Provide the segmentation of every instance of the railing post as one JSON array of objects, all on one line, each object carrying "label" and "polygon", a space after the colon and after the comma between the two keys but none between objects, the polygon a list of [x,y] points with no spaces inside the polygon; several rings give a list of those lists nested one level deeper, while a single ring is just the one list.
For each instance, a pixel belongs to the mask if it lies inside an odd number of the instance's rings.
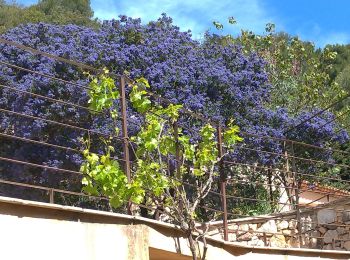
[{"label": "railing post", "polygon": [[299,189],[301,182],[299,179],[299,178],[296,167],[295,159],[294,146],[292,141],[290,147],[291,147],[292,163],[292,169],[294,178],[293,183],[293,189],[295,193],[295,204],[297,220],[297,226],[299,243],[299,247],[303,246],[302,245],[302,233],[301,218],[300,214],[299,197]]},{"label": "railing post", "polygon": [[54,204],[54,189],[52,188],[50,189],[49,190],[49,202],[52,204]]},{"label": "railing post", "polygon": [[177,122],[174,122],[173,125],[174,133],[175,145],[175,149],[176,167],[176,173],[175,175],[178,180],[179,180],[181,176],[180,169],[181,168],[180,161],[180,150],[178,136],[178,127]]},{"label": "railing post", "polygon": [[[219,163],[220,183],[221,203],[222,204],[223,218],[224,239],[226,241],[228,241],[228,231],[227,214],[226,193],[226,178],[223,171],[223,165],[222,158]],[[217,140],[218,152],[218,156],[220,159],[223,155],[222,138],[222,129],[220,125],[218,125],[217,128]]]},{"label": "railing post", "polygon": [[[177,181],[180,181],[181,175],[181,168],[180,159],[181,161],[180,154],[180,148],[178,136],[178,126],[177,122],[174,122],[173,125],[174,134],[175,144],[175,148],[176,172],[175,176]],[[183,202],[181,197],[179,197],[179,207],[181,211],[183,208]]]},{"label": "railing post", "polygon": [[[294,178],[293,174],[290,173],[290,164],[288,152],[288,144],[285,140],[284,142],[284,155],[286,159],[286,170],[287,176],[284,178],[287,178],[285,184],[286,187],[285,188],[287,194],[288,200],[290,203],[290,204],[286,206],[290,208],[287,210],[292,210],[291,204],[293,204],[293,193],[295,192],[294,187]],[[282,207],[282,210],[286,205],[285,203]],[[293,179],[293,181],[291,184],[291,179]]]},{"label": "railing post", "polygon": [[[125,87],[125,80],[124,76],[120,76],[119,88],[120,94],[121,119],[122,125],[122,129],[123,149],[124,171],[127,177],[128,182],[131,182],[130,158],[129,151],[129,141],[128,137],[127,120],[127,105]],[[127,209],[128,214],[130,215],[132,214],[131,209],[131,202],[128,202]]]}]

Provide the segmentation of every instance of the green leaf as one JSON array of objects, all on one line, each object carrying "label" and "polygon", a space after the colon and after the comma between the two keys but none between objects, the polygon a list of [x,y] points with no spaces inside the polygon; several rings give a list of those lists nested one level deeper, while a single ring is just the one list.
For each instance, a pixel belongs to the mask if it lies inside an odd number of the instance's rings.
[{"label": "green leaf", "polygon": [[85,192],[94,196],[98,196],[99,194],[97,188],[91,185],[86,185],[88,186],[85,186],[81,189]]},{"label": "green leaf", "polygon": [[119,196],[120,195],[115,195],[111,197],[109,201],[111,206],[115,208],[117,208],[121,206],[125,203]]},{"label": "green leaf", "polygon": [[235,24],[238,22],[234,19],[235,18],[231,16],[231,17],[228,18],[230,24]]}]

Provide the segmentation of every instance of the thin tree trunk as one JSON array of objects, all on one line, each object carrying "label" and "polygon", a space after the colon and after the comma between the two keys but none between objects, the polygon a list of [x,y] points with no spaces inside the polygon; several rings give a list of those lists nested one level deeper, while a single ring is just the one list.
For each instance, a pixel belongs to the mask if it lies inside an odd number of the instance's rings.
[{"label": "thin tree trunk", "polygon": [[193,239],[192,233],[191,232],[188,236],[189,243],[191,252],[192,254],[192,258],[193,260],[197,260],[197,252],[195,243]]}]

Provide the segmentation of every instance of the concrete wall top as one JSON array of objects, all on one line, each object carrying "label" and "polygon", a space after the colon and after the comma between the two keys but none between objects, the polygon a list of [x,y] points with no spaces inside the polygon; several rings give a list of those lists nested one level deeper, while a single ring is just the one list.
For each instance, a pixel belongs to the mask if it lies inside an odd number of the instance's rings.
[{"label": "concrete wall top", "polygon": [[[187,239],[179,229],[173,225],[143,218],[119,214],[51,204],[8,198],[0,196],[0,259],[34,259],[39,260],[77,259],[100,260],[113,259],[130,260],[187,259],[191,259]],[[320,250],[267,248],[255,248],[208,238],[208,248],[207,259],[252,259],[258,256],[260,260],[267,259],[271,260],[278,259],[350,259],[350,253]],[[201,242],[198,248],[202,248]]]}]

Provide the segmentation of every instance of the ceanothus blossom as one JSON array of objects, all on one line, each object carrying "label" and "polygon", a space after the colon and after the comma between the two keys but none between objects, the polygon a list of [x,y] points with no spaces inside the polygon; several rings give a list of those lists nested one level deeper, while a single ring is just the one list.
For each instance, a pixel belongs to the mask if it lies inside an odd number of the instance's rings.
[{"label": "ceanothus blossom", "polygon": [[[333,115],[325,113],[285,135],[284,131],[311,115],[307,111],[296,118],[291,118],[285,109],[273,111],[265,107],[270,98],[271,85],[265,70],[266,62],[256,54],[244,54],[241,47],[236,45],[223,46],[207,41],[201,43],[192,39],[190,32],[182,32],[178,27],[173,25],[170,17],[164,15],[156,21],[143,25],[140,20],[122,16],[118,20],[104,21],[100,29],[96,30],[74,25],[59,26],[40,23],[19,26],[1,36],[7,39],[46,52],[69,59],[85,63],[97,68],[107,67],[111,71],[119,74],[127,71],[132,78],[144,77],[148,79],[152,91],[178,104],[184,104],[189,109],[203,114],[225,124],[229,118],[233,118],[243,132],[282,138],[289,138],[325,147],[329,140],[343,141],[349,139],[345,131],[335,135],[333,122],[322,128],[318,127],[332,119]],[[113,120],[105,114],[95,115],[86,110],[41,99],[1,87],[0,92],[0,108],[94,130],[107,134],[113,132]],[[1,132],[59,145],[77,148],[81,146],[79,138],[86,137],[86,132],[37,120],[1,113],[0,118]],[[0,64],[0,83],[23,90],[81,105],[87,106],[88,97],[85,89],[70,84],[66,84],[31,73],[16,70]],[[81,69],[49,58],[27,52],[12,46],[0,44],[0,60],[87,86],[88,80]],[[34,144],[12,141],[2,138],[1,153],[9,157],[72,170],[78,170],[82,159],[78,153]],[[240,149],[230,158],[237,161],[274,166],[281,162],[280,156]],[[280,154],[283,150],[283,142],[241,134],[245,138],[244,147],[265,150]],[[25,171],[36,172],[36,182],[58,186],[74,186],[74,184],[60,182],[60,174],[27,167]],[[27,181],[30,175],[21,175],[23,167],[1,162],[0,167]],[[139,128],[139,117],[132,109],[128,108],[130,134]],[[187,117],[183,117],[180,122],[184,126],[192,127],[195,133],[197,126]],[[330,160],[330,154],[318,151],[314,153],[322,159]],[[96,150],[100,149],[98,136],[94,135]]]}]

